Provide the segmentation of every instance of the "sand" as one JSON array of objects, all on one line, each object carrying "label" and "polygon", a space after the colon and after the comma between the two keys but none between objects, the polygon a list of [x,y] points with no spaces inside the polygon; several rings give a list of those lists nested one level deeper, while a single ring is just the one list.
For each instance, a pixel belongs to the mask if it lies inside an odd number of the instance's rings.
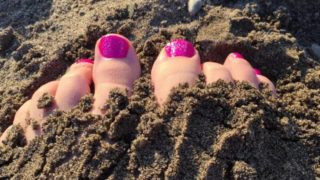
[{"label": "sand", "polygon": [[[320,177],[320,60],[311,50],[311,44],[320,44],[319,0],[311,1],[288,0],[248,1],[214,0],[205,2],[203,8],[194,16],[190,16],[187,10],[187,2],[178,0],[131,0],[117,1],[87,0],[82,1],[62,0],[12,0],[14,1],[0,1],[0,135],[12,123],[15,113],[22,104],[31,97],[32,93],[43,84],[60,77],[78,57],[93,57],[94,44],[101,35],[108,33],[119,33],[129,38],[134,44],[142,65],[142,77],[136,81],[132,97],[127,97],[125,93],[115,90],[106,104],[108,112],[103,118],[90,115],[89,111],[93,100],[91,95],[84,97],[79,105],[70,112],[55,111],[47,120],[43,128],[45,134],[34,140],[27,147],[19,126],[14,127],[4,148],[0,148],[0,179],[45,179],[49,178],[66,179],[276,179],[315,179]],[[260,68],[263,74],[270,78],[277,86],[278,96],[273,98],[264,85],[258,91],[245,83],[228,84],[222,81],[206,86],[202,74],[194,86],[183,85],[173,90],[167,103],[161,109],[156,103],[150,79],[151,67],[161,48],[169,41],[177,38],[184,38],[194,43],[199,51],[202,62],[211,61],[222,63],[227,54],[233,51],[241,52],[254,66]],[[46,107],[50,105],[50,97],[44,96],[44,101],[39,103],[39,107]],[[29,121],[33,128],[40,128],[36,123]]]}]

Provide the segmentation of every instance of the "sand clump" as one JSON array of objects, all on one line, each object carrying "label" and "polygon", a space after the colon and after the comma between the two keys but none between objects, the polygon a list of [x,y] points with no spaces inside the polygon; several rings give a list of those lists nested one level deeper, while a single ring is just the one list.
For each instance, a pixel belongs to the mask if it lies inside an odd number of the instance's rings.
[{"label": "sand clump", "polygon": [[[27,147],[21,127],[14,125],[4,148],[0,148],[0,177],[16,179],[48,178],[133,179],[314,179],[320,176],[320,131],[319,127],[320,111],[320,69],[319,60],[311,51],[311,47],[319,39],[317,17],[319,1],[308,2],[294,1],[251,1],[247,3],[231,1],[214,1],[206,2],[201,10],[193,17],[188,14],[187,2],[174,0],[148,1],[133,0],[120,2],[98,1],[39,1],[35,4],[30,0],[20,4],[18,0],[11,3],[1,2],[0,39],[6,39],[0,43],[0,76],[3,80],[0,84],[0,135],[12,123],[15,112],[32,94],[42,84],[60,77],[77,58],[93,57],[93,50],[96,40],[102,35],[108,33],[120,33],[132,40],[138,54],[142,68],[142,77],[136,80],[132,97],[127,97],[126,93],[115,90],[106,104],[107,114],[102,117],[93,116],[89,113],[93,100],[92,95],[84,97],[78,106],[68,112],[56,111],[49,116],[43,128],[44,135],[37,138]],[[221,81],[206,86],[202,74],[194,86],[181,85],[173,90],[167,103],[161,109],[156,103],[150,78],[152,65],[162,47],[172,39],[184,38],[194,43],[199,51],[202,62],[209,61],[222,62],[228,53],[235,51],[241,52],[254,66],[260,68],[264,74],[276,83],[278,94],[276,98],[271,96],[266,87],[262,84],[259,91],[244,83],[229,84]],[[39,107],[49,107],[52,97],[44,95]],[[30,121],[30,126],[38,127]]]}]

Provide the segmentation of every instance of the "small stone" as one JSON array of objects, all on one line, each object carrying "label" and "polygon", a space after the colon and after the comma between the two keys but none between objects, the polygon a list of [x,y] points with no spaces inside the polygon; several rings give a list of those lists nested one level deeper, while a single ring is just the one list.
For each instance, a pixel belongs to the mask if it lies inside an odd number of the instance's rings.
[{"label": "small stone", "polygon": [[128,6],[128,14],[129,18],[133,18],[135,12],[136,6],[136,4],[132,4]]},{"label": "small stone", "polygon": [[280,29],[279,32],[283,34],[287,32],[286,31],[285,29]]},{"label": "small stone", "polygon": [[319,58],[320,58],[320,46],[317,44],[312,44],[311,48],[313,53]]},{"label": "small stone", "polygon": [[162,25],[166,25],[168,21],[167,20],[163,20],[159,23]]},{"label": "small stone", "polygon": [[202,8],[203,4],[202,0],[189,0],[188,3],[188,10],[191,16],[195,15],[198,11]]}]

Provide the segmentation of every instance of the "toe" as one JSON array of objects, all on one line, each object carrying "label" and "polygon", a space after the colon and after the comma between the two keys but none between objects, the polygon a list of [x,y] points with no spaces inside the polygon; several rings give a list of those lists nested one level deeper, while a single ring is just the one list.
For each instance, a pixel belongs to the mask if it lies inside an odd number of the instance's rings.
[{"label": "toe", "polygon": [[[68,110],[76,105],[79,101],[82,96],[90,92],[90,84],[92,80],[92,65],[93,61],[88,59],[80,59],[77,63],[73,64],[64,76],[58,81],[53,81],[46,84],[42,86],[33,94],[32,98],[23,105],[21,107],[17,112],[15,116],[13,124],[15,125],[19,124],[23,128],[27,142],[29,142],[37,136],[41,134],[41,126],[45,117],[51,113],[53,109],[59,108],[61,110]],[[50,96],[54,97],[54,101],[48,106],[43,107],[39,107],[39,101],[46,93]],[[10,126],[0,138],[1,141],[5,139],[9,131],[12,126]],[[34,127],[33,123],[27,122],[29,120],[34,121],[39,125]]]},{"label": "toe", "polygon": [[55,97],[55,101],[56,105],[59,110],[65,110],[63,111],[69,110],[75,106],[76,105],[77,105],[81,98],[82,97],[87,94],[90,93],[90,85],[92,81],[92,73],[93,61],[89,59],[80,59],[77,63],[73,64],[64,76],[59,80],[59,84],[56,93]]},{"label": "toe", "polygon": [[[45,108],[39,109],[38,107],[38,103],[39,99],[43,96],[43,94],[47,93],[52,96],[56,96],[55,95],[59,81],[52,81],[42,86],[33,94],[32,98],[23,104],[16,113],[14,118],[13,125],[20,125],[24,131],[25,132],[25,136],[28,142],[33,139],[36,135],[40,134],[39,129],[38,131],[28,130],[31,124],[27,122],[28,120],[32,119],[38,123],[42,123],[42,119],[46,116],[48,115],[52,108]],[[8,133],[13,126],[9,126],[6,130],[2,135],[0,138],[0,146],[2,145],[2,141],[6,139]]]},{"label": "toe", "polygon": [[12,125],[8,127],[0,137],[0,147],[1,147],[4,145],[3,142],[4,144],[3,140],[4,142],[7,138],[8,134],[12,128],[13,126]]},{"label": "toe", "polygon": [[273,95],[276,95],[276,89],[273,83],[266,77],[262,75],[261,76],[261,71],[257,69],[254,69],[254,71],[256,75],[259,82],[259,83],[263,83],[268,85],[269,90],[271,91]]},{"label": "toe", "polygon": [[95,114],[103,114],[104,110],[101,109],[105,104],[111,90],[115,88],[118,88],[122,90],[127,91],[130,96],[132,89],[134,81],[140,77],[141,71],[140,67],[140,63],[137,57],[135,50],[130,41],[126,38],[120,35],[114,34],[109,34],[102,37],[97,41],[95,51],[95,63],[93,69],[93,79],[95,86],[94,103],[92,112]]},{"label": "toe", "polygon": [[29,110],[32,102],[33,101],[29,100],[23,104],[16,113],[14,118],[13,125],[17,125],[19,124],[24,130],[28,126],[28,122],[27,124],[26,119],[30,117]]},{"label": "toe", "polygon": [[256,76],[252,67],[248,61],[244,59],[242,55],[238,53],[231,53],[227,58],[224,64],[225,67],[229,70],[231,74],[233,79],[239,81],[245,81],[252,85],[253,87],[258,88],[258,84],[259,82]]},{"label": "toe", "polygon": [[[50,104],[50,106],[42,108],[39,108],[39,101],[43,96],[46,93],[51,96],[54,97],[56,93],[59,82],[60,81],[52,81],[40,87],[33,95],[31,99],[32,100],[27,101],[18,111],[15,116],[13,124],[20,124],[25,132],[25,136],[28,143],[29,142],[37,136],[41,134],[41,128],[36,129],[32,127],[35,122],[36,123],[41,126],[45,117],[48,116],[55,107],[54,103]],[[34,123],[33,123],[29,121],[34,121]]]},{"label": "toe", "polygon": [[201,71],[200,57],[198,53],[190,42],[183,40],[176,40],[167,44],[161,51],[152,68],[151,75],[152,82],[154,86],[155,90],[155,95],[159,104],[163,104],[168,96],[172,88],[177,86],[182,83],[188,83],[189,85],[193,85]]},{"label": "toe", "polygon": [[202,69],[203,67],[203,72],[206,78],[206,83],[209,84],[215,82],[219,80],[223,80],[227,82],[232,82],[233,80],[231,74],[228,69],[224,66],[218,63],[210,62],[205,62],[207,63],[203,63]]}]

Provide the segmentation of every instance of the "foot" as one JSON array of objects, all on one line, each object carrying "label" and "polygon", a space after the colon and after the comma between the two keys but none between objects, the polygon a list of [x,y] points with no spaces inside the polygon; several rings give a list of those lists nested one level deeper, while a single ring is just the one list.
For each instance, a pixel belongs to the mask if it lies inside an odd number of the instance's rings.
[{"label": "foot", "polygon": [[228,56],[223,64],[208,62],[201,64],[200,58],[198,52],[189,41],[182,40],[176,40],[166,45],[161,51],[153,66],[151,74],[152,82],[155,88],[155,94],[158,102],[161,106],[166,101],[171,89],[182,83],[188,83],[189,85],[193,85],[201,72],[202,70],[206,78],[206,82],[207,84],[215,82],[220,79],[227,82],[240,81],[245,81],[252,85],[253,87],[258,88],[259,83],[264,83],[268,84],[271,91],[275,94],[275,88],[272,82],[267,78],[261,75],[260,71],[253,68],[247,60],[239,53],[232,53]]},{"label": "foot", "polygon": [[[100,38],[96,43],[95,52],[95,61],[88,59],[81,59],[74,64],[73,64],[62,78],[56,81],[50,82],[42,86],[33,94],[32,98],[25,103],[21,107],[17,112],[14,119],[13,124],[14,125],[20,124],[25,134],[26,139],[28,143],[37,136],[41,134],[41,128],[35,129],[27,122],[31,120],[42,126],[46,117],[54,110],[58,109],[64,111],[68,111],[78,104],[81,98],[85,95],[90,93],[90,86],[93,81],[94,83],[94,100],[95,98],[92,111],[93,114],[103,114],[106,112],[103,108],[111,90],[115,88],[125,91],[130,95],[134,81],[140,76],[140,65],[133,47],[129,40],[122,36],[114,34],[110,34]],[[47,93],[54,98],[52,106],[38,109],[38,100],[46,93]],[[0,147],[6,138],[12,126],[10,126],[2,135],[0,138]]]},{"label": "foot", "polygon": [[[101,115],[106,112],[103,108],[111,90],[115,88],[125,91],[130,95],[133,87],[133,82],[139,77],[141,72],[139,62],[131,42],[122,36],[114,34],[110,34],[100,38],[96,43],[95,52],[95,61],[88,59],[82,59],[72,65],[65,75],[59,80],[47,83],[38,89],[34,94],[31,99],[24,104],[17,112],[14,119],[13,125],[20,124],[25,133],[27,143],[42,133],[40,128],[35,130],[27,121],[31,119],[37,122],[41,127],[46,117],[56,109],[67,111],[75,106],[83,96],[90,93],[90,85],[93,81],[95,87],[92,113]],[[208,62],[201,65],[199,55],[191,43],[184,40],[178,40],[168,44],[165,48],[163,48],[153,66],[151,74],[152,82],[155,87],[155,94],[160,105],[166,101],[171,89],[181,83],[186,83],[193,84],[202,70],[205,75],[207,84],[214,82],[220,79],[230,82],[236,80],[249,82],[252,86],[257,87],[260,82],[267,83],[272,91],[275,92],[274,86],[270,80],[263,76],[256,70],[251,67],[250,63],[237,53],[230,54],[223,65],[216,63]],[[54,98],[53,103],[50,107],[38,108],[38,101],[46,92]],[[0,138],[0,146],[10,130],[12,125],[3,134]]]}]

